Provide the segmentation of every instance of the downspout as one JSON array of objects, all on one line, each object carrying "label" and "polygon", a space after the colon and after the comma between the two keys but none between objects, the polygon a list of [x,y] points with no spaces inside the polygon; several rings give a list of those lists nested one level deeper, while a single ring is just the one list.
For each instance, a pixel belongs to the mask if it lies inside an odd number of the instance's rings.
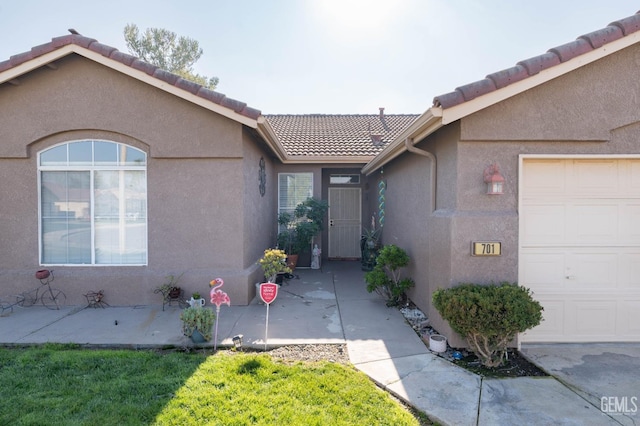
[{"label": "downspout", "polygon": [[429,158],[431,161],[431,170],[430,174],[431,186],[431,198],[432,212],[436,210],[436,187],[437,165],[436,158],[433,154],[429,152],[415,147],[411,138],[406,138],[404,142],[407,151]]}]

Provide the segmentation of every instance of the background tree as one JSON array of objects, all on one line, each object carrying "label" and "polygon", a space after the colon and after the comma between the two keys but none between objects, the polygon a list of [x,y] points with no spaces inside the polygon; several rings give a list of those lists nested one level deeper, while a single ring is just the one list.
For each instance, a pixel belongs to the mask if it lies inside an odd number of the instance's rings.
[{"label": "background tree", "polygon": [[188,37],[180,36],[173,32],[160,28],[148,28],[141,34],[136,24],[126,24],[124,32],[125,41],[130,53],[151,64],[213,90],[220,80],[216,77],[208,77],[197,74],[193,70],[193,65],[201,56],[203,52],[197,41]]}]

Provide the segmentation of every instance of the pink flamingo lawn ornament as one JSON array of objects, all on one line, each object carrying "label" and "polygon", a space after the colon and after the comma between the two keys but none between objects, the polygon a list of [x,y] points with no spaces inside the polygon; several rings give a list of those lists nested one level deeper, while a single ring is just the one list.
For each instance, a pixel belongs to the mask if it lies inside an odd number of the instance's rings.
[{"label": "pink flamingo lawn ornament", "polygon": [[210,291],[210,302],[216,305],[216,319],[215,328],[214,347],[214,351],[217,350],[218,321],[220,309],[221,304],[226,304],[230,307],[230,299],[228,295],[219,288],[224,285],[224,281],[220,278],[216,278],[210,282],[210,286],[212,287]]}]

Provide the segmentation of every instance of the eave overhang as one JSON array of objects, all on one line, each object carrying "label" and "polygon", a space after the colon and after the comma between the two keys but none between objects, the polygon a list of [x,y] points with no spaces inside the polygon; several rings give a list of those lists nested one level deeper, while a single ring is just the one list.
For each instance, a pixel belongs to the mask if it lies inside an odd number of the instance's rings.
[{"label": "eave overhang", "polygon": [[238,113],[229,108],[215,103],[203,97],[184,89],[170,84],[143,71],[103,55],[94,51],[72,43],[58,48],[8,69],[0,73],[0,84],[17,79],[22,75],[72,54],[76,54],[101,64],[173,95],[252,128],[256,129],[258,125],[258,119],[254,119]]},{"label": "eave overhang", "polygon": [[366,165],[362,169],[363,174],[369,175],[406,151],[405,140],[409,139],[416,142],[420,141],[443,126],[442,121],[442,108],[438,107],[432,107],[420,116],[406,129],[401,133],[386,147]]}]

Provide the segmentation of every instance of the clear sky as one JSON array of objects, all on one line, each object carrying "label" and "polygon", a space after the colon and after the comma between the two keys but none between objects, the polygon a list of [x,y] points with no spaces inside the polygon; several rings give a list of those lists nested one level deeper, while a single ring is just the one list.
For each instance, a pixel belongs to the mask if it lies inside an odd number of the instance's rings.
[{"label": "clear sky", "polygon": [[205,53],[195,66],[197,73],[221,78],[217,91],[269,114],[343,113],[377,113],[379,107],[385,107],[387,113],[422,113],[430,107],[434,96],[449,92],[459,86],[484,78],[487,74],[513,66],[519,61],[545,52],[550,48],[575,40],[578,36],[607,26],[610,22],[635,14],[640,8],[628,0],[553,0],[241,0],[92,0],[61,2],[50,0],[0,0],[0,61],[67,33],[67,28],[74,28],[82,34],[127,52],[122,31],[127,23],[135,23],[141,29],[161,27],[198,40]]}]

